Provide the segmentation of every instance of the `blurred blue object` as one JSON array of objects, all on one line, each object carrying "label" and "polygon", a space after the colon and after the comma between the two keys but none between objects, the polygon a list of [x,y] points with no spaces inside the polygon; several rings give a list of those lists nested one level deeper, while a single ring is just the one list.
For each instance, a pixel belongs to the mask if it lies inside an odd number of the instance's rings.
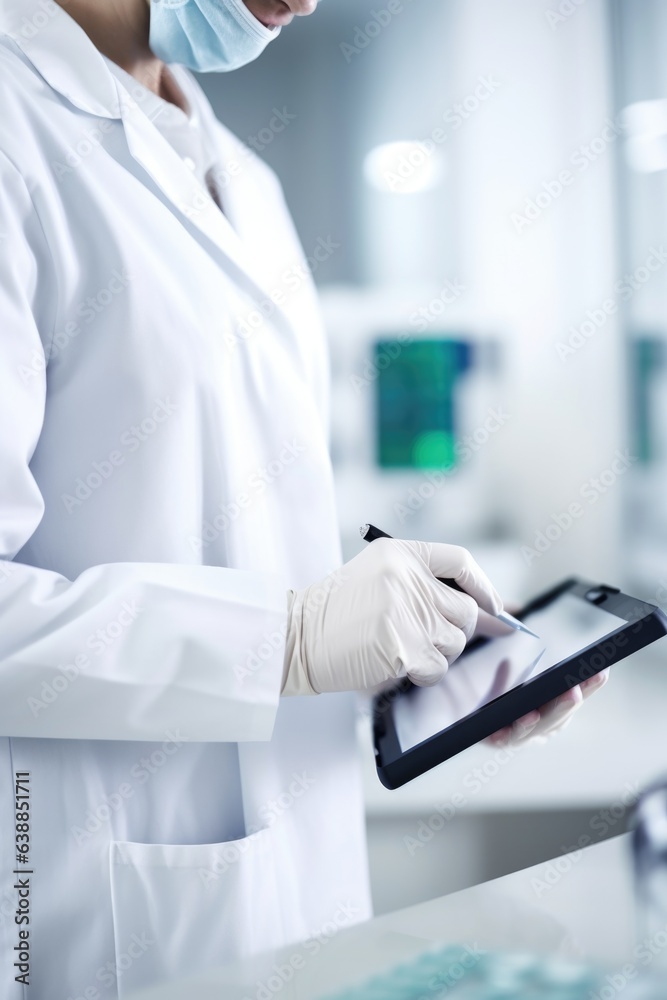
[{"label": "blurred blue object", "polygon": [[363,984],[326,998],[326,1000],[440,1000],[451,997],[455,1000],[601,1000],[615,995],[621,987],[627,1000],[640,997],[644,1000],[664,1000],[664,987],[657,982],[624,978],[620,985],[621,972],[608,972],[585,963],[521,953],[489,953],[475,946],[458,945],[424,953],[417,958]]}]

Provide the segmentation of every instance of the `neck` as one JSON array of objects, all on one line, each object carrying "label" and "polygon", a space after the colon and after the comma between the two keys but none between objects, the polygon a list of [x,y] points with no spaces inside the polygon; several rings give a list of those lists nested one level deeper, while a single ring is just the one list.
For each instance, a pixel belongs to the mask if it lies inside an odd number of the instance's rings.
[{"label": "neck", "polygon": [[98,50],[155,93],[173,101],[173,95],[164,92],[165,66],[150,50],[149,42],[150,9],[148,0],[68,0],[55,0],[81,26]]}]

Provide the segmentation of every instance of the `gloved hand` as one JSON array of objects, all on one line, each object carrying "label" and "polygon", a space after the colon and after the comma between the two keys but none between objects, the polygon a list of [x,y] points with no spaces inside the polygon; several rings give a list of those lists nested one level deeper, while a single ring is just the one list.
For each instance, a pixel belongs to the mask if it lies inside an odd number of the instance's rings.
[{"label": "gloved hand", "polygon": [[[434,685],[458,656],[475,630],[479,606],[494,616],[502,609],[502,601],[488,579],[466,549],[453,545],[380,538],[325,580],[299,591],[288,592],[289,611],[282,695],[294,695],[353,690],[370,690],[406,675],[417,685]],[[439,582],[436,577],[452,578],[466,591],[465,595]]]},{"label": "gloved hand", "polygon": [[[588,697],[602,689],[609,679],[610,668],[606,668],[566,692],[552,701],[516,720],[513,724],[498,731],[488,739],[489,744],[504,746],[523,746],[529,743],[546,743],[549,738],[569,725],[577,711]],[[506,635],[510,633],[509,627],[480,610],[474,637],[481,636],[493,637]],[[506,610],[515,615],[519,609],[510,607]]]}]

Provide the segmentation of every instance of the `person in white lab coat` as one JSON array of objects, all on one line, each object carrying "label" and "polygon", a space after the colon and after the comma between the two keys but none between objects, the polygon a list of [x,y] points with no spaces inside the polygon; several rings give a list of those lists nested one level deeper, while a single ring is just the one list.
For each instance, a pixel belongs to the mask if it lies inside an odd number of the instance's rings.
[{"label": "person in white lab coat", "polygon": [[[0,994],[7,1000],[108,1000],[143,986],[368,918],[370,907],[353,694],[406,671],[425,684],[437,679],[469,638],[481,607],[493,613],[500,599],[465,551],[450,547],[375,542],[342,570],[327,442],[328,380],[324,341],[312,282],[274,174],[218,123],[192,75],[154,56],[147,0],[0,0],[0,684],[0,858]],[[290,18],[313,10],[315,0],[211,0],[223,23],[207,23],[208,68],[231,68],[253,56]],[[527,722],[545,731],[570,713],[583,696],[580,689]],[[189,28],[171,21],[156,40],[178,55]],[[444,560],[473,596],[467,598],[434,582]],[[199,12],[206,0],[190,0],[174,10]]]}]

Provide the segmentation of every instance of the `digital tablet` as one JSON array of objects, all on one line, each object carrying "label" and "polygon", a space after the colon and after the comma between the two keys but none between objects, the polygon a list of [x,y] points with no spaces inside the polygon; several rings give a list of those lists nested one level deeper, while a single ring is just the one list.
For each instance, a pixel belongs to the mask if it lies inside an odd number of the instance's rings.
[{"label": "digital tablet", "polygon": [[506,636],[473,641],[437,685],[417,688],[408,681],[374,699],[374,742],[378,774],[383,784],[393,790],[548,702],[579,683],[667,634],[667,616],[657,607],[626,595],[615,588],[572,579],[530,602],[518,615],[540,638],[514,631]]}]

